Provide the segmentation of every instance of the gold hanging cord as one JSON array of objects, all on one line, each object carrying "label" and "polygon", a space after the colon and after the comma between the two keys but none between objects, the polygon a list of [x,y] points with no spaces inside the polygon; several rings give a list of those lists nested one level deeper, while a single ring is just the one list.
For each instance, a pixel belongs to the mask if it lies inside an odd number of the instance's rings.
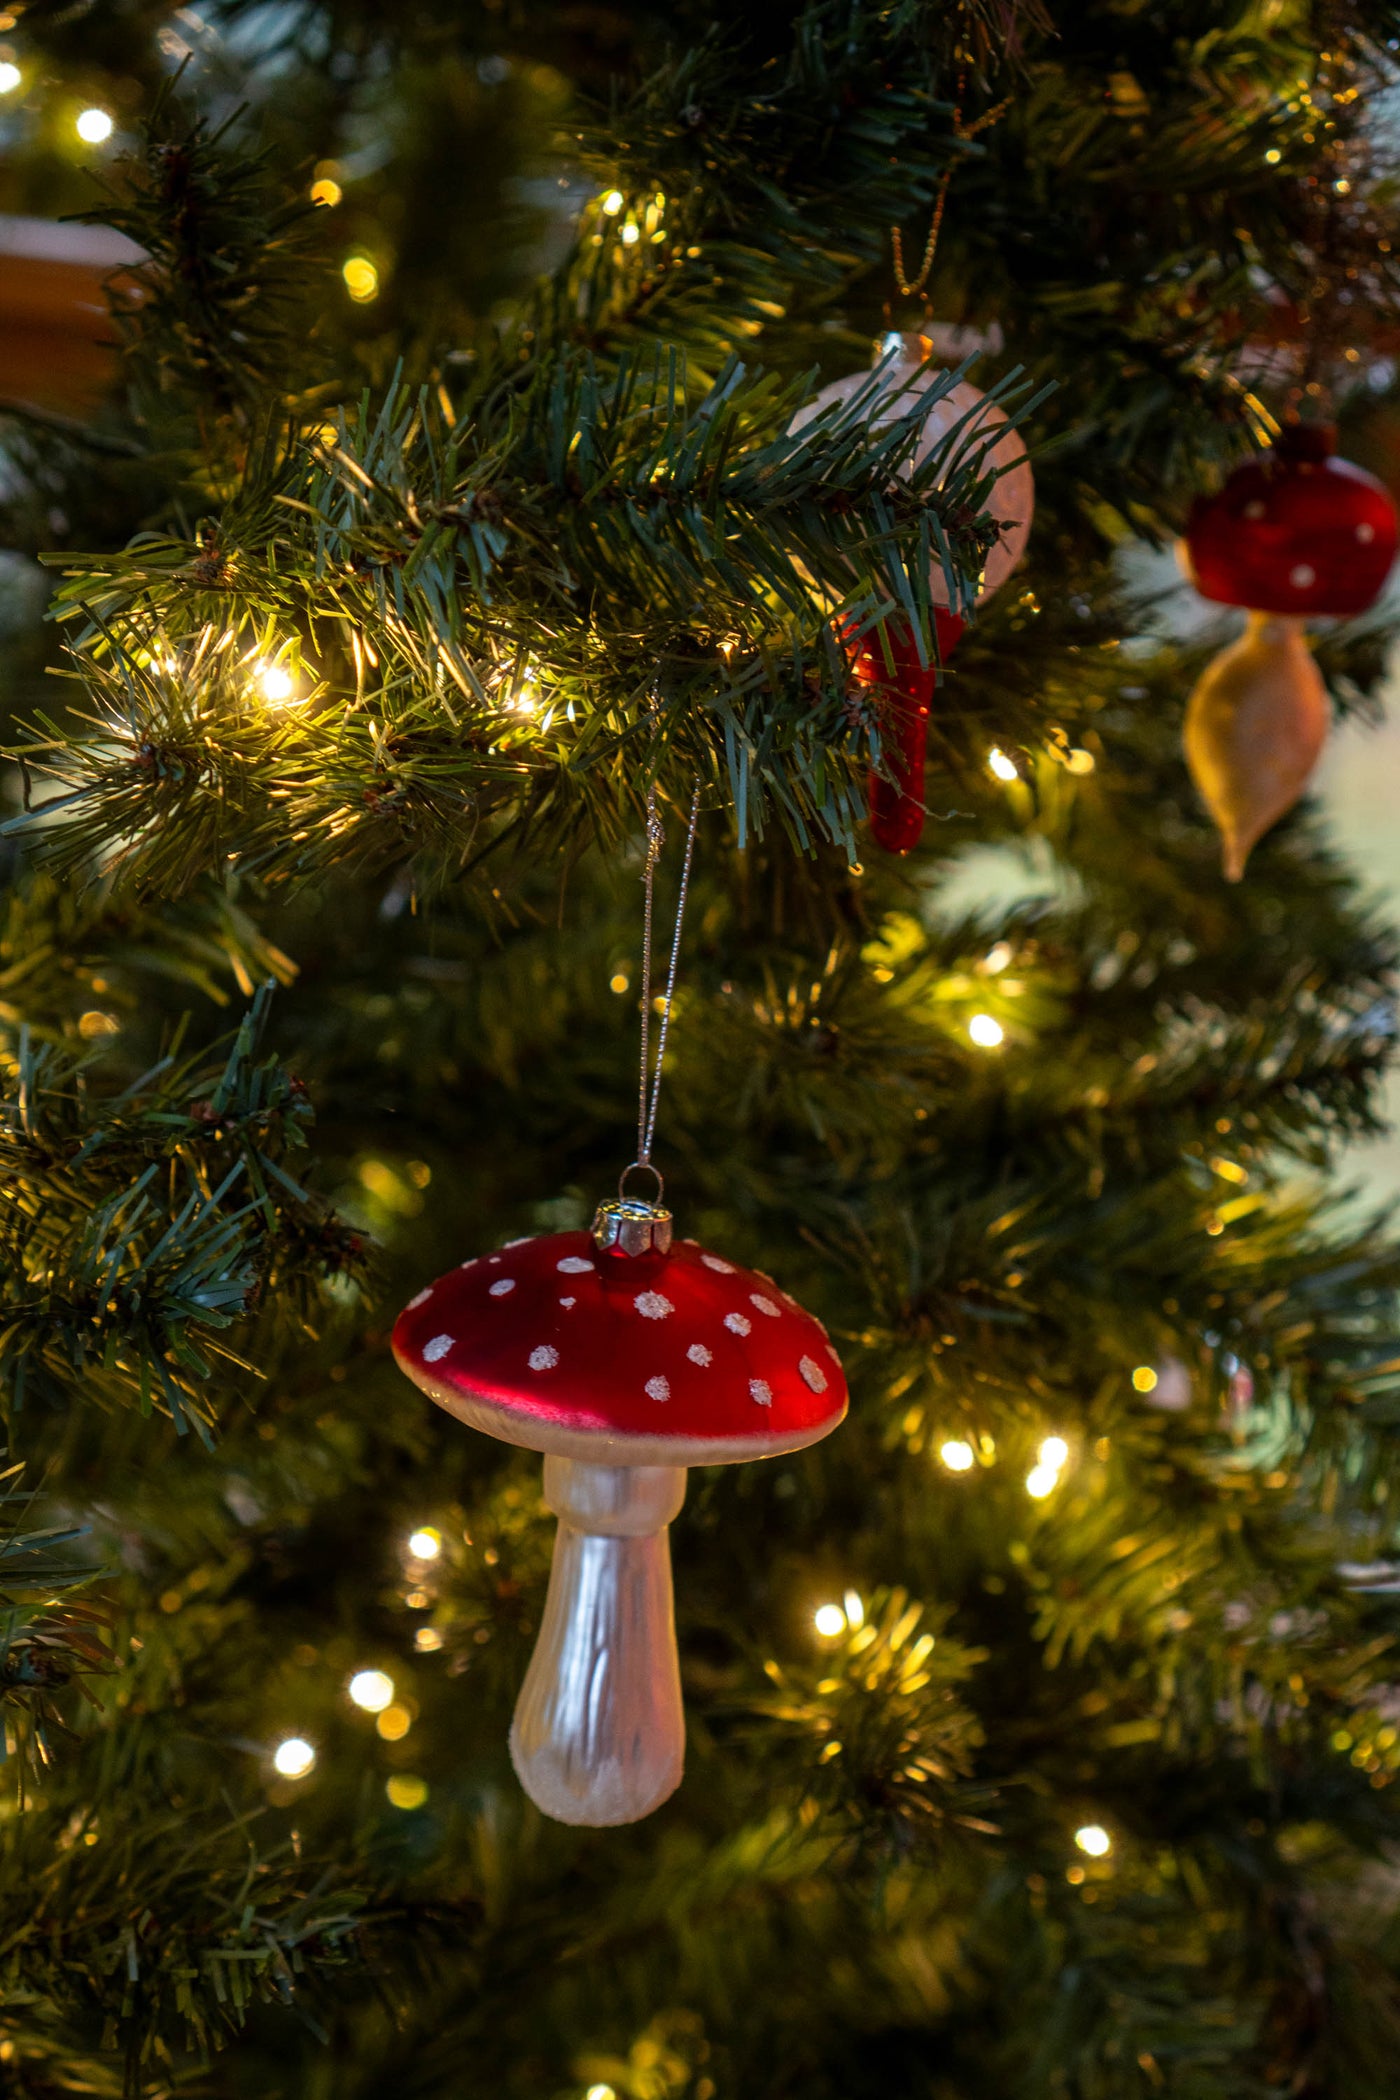
[{"label": "gold hanging cord", "polygon": [[[890,228],[896,284],[902,297],[914,297],[924,293],[934,261],[955,161],[951,159],[941,176],[934,204],[928,236],[919,272],[912,281],[906,277],[901,229],[896,224]],[[1012,98],[1008,96],[979,118],[964,124],[962,111],[968,77],[965,69],[959,73],[956,104],[953,115],[953,138],[956,143],[971,140],[996,123],[1010,105]]]}]

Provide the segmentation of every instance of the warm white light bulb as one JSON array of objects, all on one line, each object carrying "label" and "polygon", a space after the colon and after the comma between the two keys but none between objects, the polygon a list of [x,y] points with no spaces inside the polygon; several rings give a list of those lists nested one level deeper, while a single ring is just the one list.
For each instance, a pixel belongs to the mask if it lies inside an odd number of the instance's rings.
[{"label": "warm white light bulb", "polygon": [[382,1712],[392,1704],[394,1695],[394,1682],[385,1672],[374,1669],[365,1669],[353,1674],[348,1686],[349,1696],[353,1703],[365,1712],[376,1713]]},{"label": "warm white light bulb", "polygon": [[588,2088],[584,2100],[618,2100],[615,2091],[611,2086],[604,2084],[595,2084]]},{"label": "warm white light bulb", "polygon": [[1060,1436],[1052,1436],[1045,1439],[1039,1446],[1038,1457],[1040,1464],[1056,1471],[1062,1469],[1067,1462],[1070,1454],[1067,1442]]},{"label": "warm white light bulb", "polygon": [[412,1533],[408,1541],[408,1551],[413,1558],[420,1560],[432,1560],[440,1555],[442,1544],[441,1534],[434,1527],[422,1527]]},{"label": "warm white light bulb", "polygon": [[951,1439],[940,1445],[938,1455],[941,1462],[948,1470],[958,1473],[970,1470],[975,1462],[975,1454],[972,1445],[963,1439]]},{"label": "warm white light bulb", "polygon": [[1091,1857],[1098,1858],[1106,1856],[1112,1850],[1112,1841],[1110,1835],[1102,1826],[1092,1824],[1079,1828],[1075,1833],[1075,1842],[1079,1849]]},{"label": "warm white light bulb", "polygon": [[633,245],[637,243],[640,237],[640,230],[636,224],[630,221],[621,228],[620,237],[624,245]]},{"label": "warm white light bulb", "polygon": [[968,1024],[968,1032],[972,1042],[980,1047],[994,1048],[1004,1041],[1004,1030],[993,1016],[983,1013],[973,1015]]},{"label": "warm white light bulb", "polygon": [[625,201],[623,193],[615,189],[605,195],[601,201],[601,208],[604,214],[611,216],[616,216],[622,211]]},{"label": "warm white light bulb", "polygon": [[76,131],[83,141],[90,144],[101,144],[111,136],[113,129],[113,119],[107,111],[97,107],[90,107],[81,112],[75,122]]},{"label": "warm white light bulb", "polygon": [[819,1607],[814,1614],[814,1622],[817,1632],[825,1638],[836,1638],[846,1629],[846,1616],[841,1607],[834,1603],[828,1603]]},{"label": "warm white light bulb", "polygon": [[257,675],[259,687],[265,700],[274,705],[282,704],[291,699],[295,692],[295,679],[285,667],[279,664],[267,664],[260,667]]},{"label": "warm white light bulb", "polygon": [[316,1763],[316,1752],[313,1746],[303,1738],[294,1736],[283,1740],[275,1748],[273,1763],[277,1772],[285,1778],[298,1779],[309,1773]]},{"label": "warm white light bulb", "polygon": [[1019,778],[1018,770],[1014,762],[999,747],[993,747],[988,756],[987,762],[989,770],[999,781],[1008,782]]},{"label": "warm white light bulb", "polygon": [[10,61],[0,62],[0,94],[7,94],[17,90],[21,83],[22,76],[19,68]]},{"label": "warm white light bulb", "polygon": [[1025,1484],[1027,1493],[1034,1499],[1044,1499],[1051,1493],[1058,1483],[1059,1477],[1058,1469],[1044,1464],[1038,1464],[1028,1473]]}]

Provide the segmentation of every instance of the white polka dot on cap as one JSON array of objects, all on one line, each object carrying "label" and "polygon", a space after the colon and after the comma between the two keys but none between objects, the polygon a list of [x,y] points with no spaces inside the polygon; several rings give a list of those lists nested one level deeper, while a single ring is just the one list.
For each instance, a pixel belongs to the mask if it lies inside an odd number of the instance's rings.
[{"label": "white polka dot on cap", "polygon": [[540,1345],[531,1351],[528,1359],[529,1369],[536,1371],[541,1371],[556,1368],[559,1362],[559,1352],[550,1345]]},{"label": "white polka dot on cap", "polygon": [[454,1337],[447,1334],[440,1334],[427,1342],[422,1351],[425,1362],[438,1362],[449,1352],[453,1345]]},{"label": "white polka dot on cap", "polygon": [[515,1281],[511,1278],[503,1278],[492,1283],[489,1287],[489,1294],[493,1297],[503,1297],[515,1289]]}]

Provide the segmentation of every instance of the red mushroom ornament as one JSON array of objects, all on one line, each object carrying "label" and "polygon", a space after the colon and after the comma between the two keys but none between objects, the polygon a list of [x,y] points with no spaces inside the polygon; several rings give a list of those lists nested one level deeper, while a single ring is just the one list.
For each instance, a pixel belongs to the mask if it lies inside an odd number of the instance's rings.
[{"label": "red mushroom ornament", "polygon": [[1216,496],[1196,503],[1182,551],[1187,574],[1205,598],[1248,609],[1247,631],[1208,665],[1188,703],[1184,741],[1189,770],[1222,836],[1225,875],[1238,882],[1253,845],[1302,795],[1324,744],[1331,711],[1326,690],[1307,645],[1304,623],[1311,616],[1346,617],[1365,611],[1387,581],[1397,548],[1397,515],[1389,494],[1377,479],[1332,454],[1336,435],[1329,425],[1308,424],[1286,427],[1270,453],[1237,469]]},{"label": "red mushroom ornament", "polygon": [[[918,843],[925,822],[924,783],[927,722],[940,671],[961,636],[966,622],[954,608],[943,565],[935,560],[930,572],[937,659],[925,659],[908,627],[892,620],[882,634],[865,635],[851,652],[855,680],[889,696],[880,738],[885,769],[870,772],[869,797],[872,837],[886,850],[903,854]],[[1001,533],[988,554],[978,583],[977,604],[985,602],[1008,578],[1024,556],[1034,513],[1034,479],[1023,441],[999,407],[969,381],[960,380],[929,402],[911,465],[922,464],[955,434],[983,452],[982,469],[992,476],[982,502]],[[876,369],[843,378],[822,388],[792,424],[798,431],[823,411],[868,400],[870,428],[878,430],[917,406],[921,396],[941,384],[945,375],[928,365],[935,345],[916,332],[885,336]]]},{"label": "red mushroom ornament", "polygon": [[683,1504],[686,1467],[748,1460],[801,1449],[836,1429],[847,1409],[845,1376],[823,1328],[770,1280],[688,1241],[673,1242],[671,1215],[659,1205],[622,1198],[600,1206],[592,1230],[526,1240],[449,1272],[410,1302],[395,1326],[392,1345],[399,1365],[438,1405],[491,1436],[544,1453],[544,1499],[560,1520],[544,1618],[511,1728],[511,1758],[525,1791],[545,1813],[565,1823],[603,1827],[637,1821],[668,1799],[683,1775],[684,1731],[667,1528]]}]

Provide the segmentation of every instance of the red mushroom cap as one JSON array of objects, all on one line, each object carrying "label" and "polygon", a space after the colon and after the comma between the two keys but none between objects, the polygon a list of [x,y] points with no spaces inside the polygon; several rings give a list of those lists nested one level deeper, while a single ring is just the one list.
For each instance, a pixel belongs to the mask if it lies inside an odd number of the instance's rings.
[{"label": "red mushroom cap", "polygon": [[1194,505],[1185,544],[1187,573],[1203,597],[1265,613],[1299,616],[1351,616],[1373,604],[1387,580],[1397,548],[1397,510],[1384,486],[1370,474],[1331,455],[1331,432],[1323,425],[1285,431],[1272,452],[1235,470],[1219,493]]},{"label": "red mushroom cap", "polygon": [[688,1240],[639,1256],[600,1251],[586,1231],[531,1239],[464,1264],[421,1292],[400,1315],[393,1334],[394,1355],[403,1371],[445,1410],[504,1441],[552,1454],[612,1465],[697,1465],[746,1460],[799,1449],[831,1433],[846,1413],[847,1389],[840,1362],[821,1325],[761,1273],[747,1271]]}]

